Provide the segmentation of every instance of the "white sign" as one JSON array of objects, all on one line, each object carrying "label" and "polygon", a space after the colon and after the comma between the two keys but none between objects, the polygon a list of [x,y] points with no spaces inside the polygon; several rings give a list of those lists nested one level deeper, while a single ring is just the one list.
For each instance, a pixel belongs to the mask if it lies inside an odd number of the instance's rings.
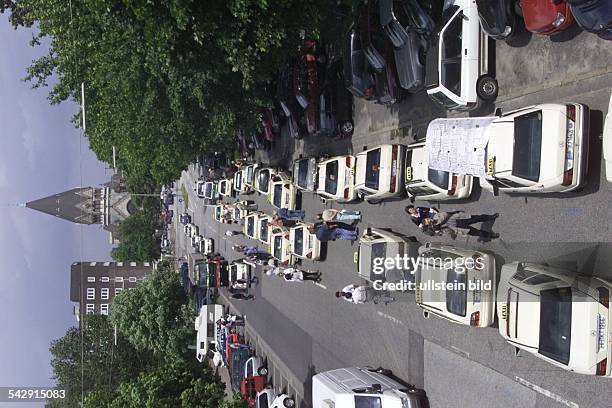
[{"label": "white sign", "polygon": [[486,165],[486,147],[489,139],[485,135],[485,130],[497,117],[476,117],[474,118],[444,118],[436,119],[429,124],[426,136],[426,144],[428,155],[428,164],[430,168],[458,174],[487,178]]}]

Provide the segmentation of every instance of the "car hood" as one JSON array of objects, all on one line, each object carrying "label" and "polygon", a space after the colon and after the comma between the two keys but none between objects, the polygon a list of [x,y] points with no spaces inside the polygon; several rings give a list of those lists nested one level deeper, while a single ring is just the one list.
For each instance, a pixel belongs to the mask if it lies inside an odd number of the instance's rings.
[{"label": "car hood", "polygon": [[575,0],[567,2],[570,4],[572,13],[580,26],[588,31],[594,31],[596,32],[607,29],[612,29],[612,3],[608,0],[589,0],[585,1]]}]

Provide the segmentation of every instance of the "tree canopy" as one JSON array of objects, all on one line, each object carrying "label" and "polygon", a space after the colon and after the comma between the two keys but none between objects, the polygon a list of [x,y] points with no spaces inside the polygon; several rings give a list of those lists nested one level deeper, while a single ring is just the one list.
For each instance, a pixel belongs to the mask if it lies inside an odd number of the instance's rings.
[{"label": "tree canopy", "polygon": [[158,239],[155,236],[155,230],[160,225],[159,218],[159,212],[143,211],[139,211],[126,218],[118,227],[120,241],[117,247],[113,248],[110,255],[117,261],[128,261],[143,262],[158,259],[160,255],[160,247]]}]

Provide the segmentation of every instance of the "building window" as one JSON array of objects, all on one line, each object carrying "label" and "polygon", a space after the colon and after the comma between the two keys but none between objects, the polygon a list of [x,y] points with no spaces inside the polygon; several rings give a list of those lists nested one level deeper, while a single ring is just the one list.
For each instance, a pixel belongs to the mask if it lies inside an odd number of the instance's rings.
[{"label": "building window", "polygon": [[87,281],[87,282],[91,283],[95,283],[95,277],[93,276],[88,276]]},{"label": "building window", "polygon": [[101,282],[106,283],[110,282],[109,281],[109,277],[107,276],[101,277]]},{"label": "building window", "polygon": [[110,262],[104,262],[103,266],[104,265],[106,267],[110,266]]},{"label": "building window", "polygon": [[122,267],[123,266],[123,262],[117,262],[117,264],[115,264],[119,267]]},{"label": "building window", "polygon": [[109,288],[101,288],[101,299],[106,300],[110,299],[109,298]]},{"label": "building window", "polygon": [[129,282],[134,283],[138,282],[137,281],[137,278],[135,277],[129,277]]},{"label": "building window", "polygon": [[137,266],[137,263],[135,262],[130,262],[130,266],[133,267]]},{"label": "building window", "polygon": [[109,305],[110,304],[100,304],[100,313],[103,315],[108,315]]},{"label": "building window", "polygon": [[86,304],[86,314],[94,314],[95,312],[95,304]]},{"label": "building window", "polygon": [[92,262],[91,261],[90,266],[96,266],[97,263],[96,262]]},{"label": "building window", "polygon": [[148,267],[150,266],[150,263],[149,262],[145,262],[144,261],[143,266]]},{"label": "building window", "polygon": [[122,292],[123,288],[121,287],[116,287],[115,290],[115,296],[119,295]]},{"label": "building window", "polygon": [[95,288],[87,288],[87,300],[95,300]]}]

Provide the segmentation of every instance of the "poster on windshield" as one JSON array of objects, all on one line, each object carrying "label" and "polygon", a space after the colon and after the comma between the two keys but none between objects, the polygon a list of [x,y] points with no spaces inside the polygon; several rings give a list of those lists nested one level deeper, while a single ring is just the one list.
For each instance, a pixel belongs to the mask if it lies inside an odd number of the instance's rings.
[{"label": "poster on windshield", "polygon": [[428,155],[429,168],[465,175],[487,178],[486,163],[486,147],[488,143],[488,138],[485,134],[486,127],[494,121],[497,117],[476,117],[472,118],[442,118],[436,119],[429,124],[426,136],[426,144]]}]

